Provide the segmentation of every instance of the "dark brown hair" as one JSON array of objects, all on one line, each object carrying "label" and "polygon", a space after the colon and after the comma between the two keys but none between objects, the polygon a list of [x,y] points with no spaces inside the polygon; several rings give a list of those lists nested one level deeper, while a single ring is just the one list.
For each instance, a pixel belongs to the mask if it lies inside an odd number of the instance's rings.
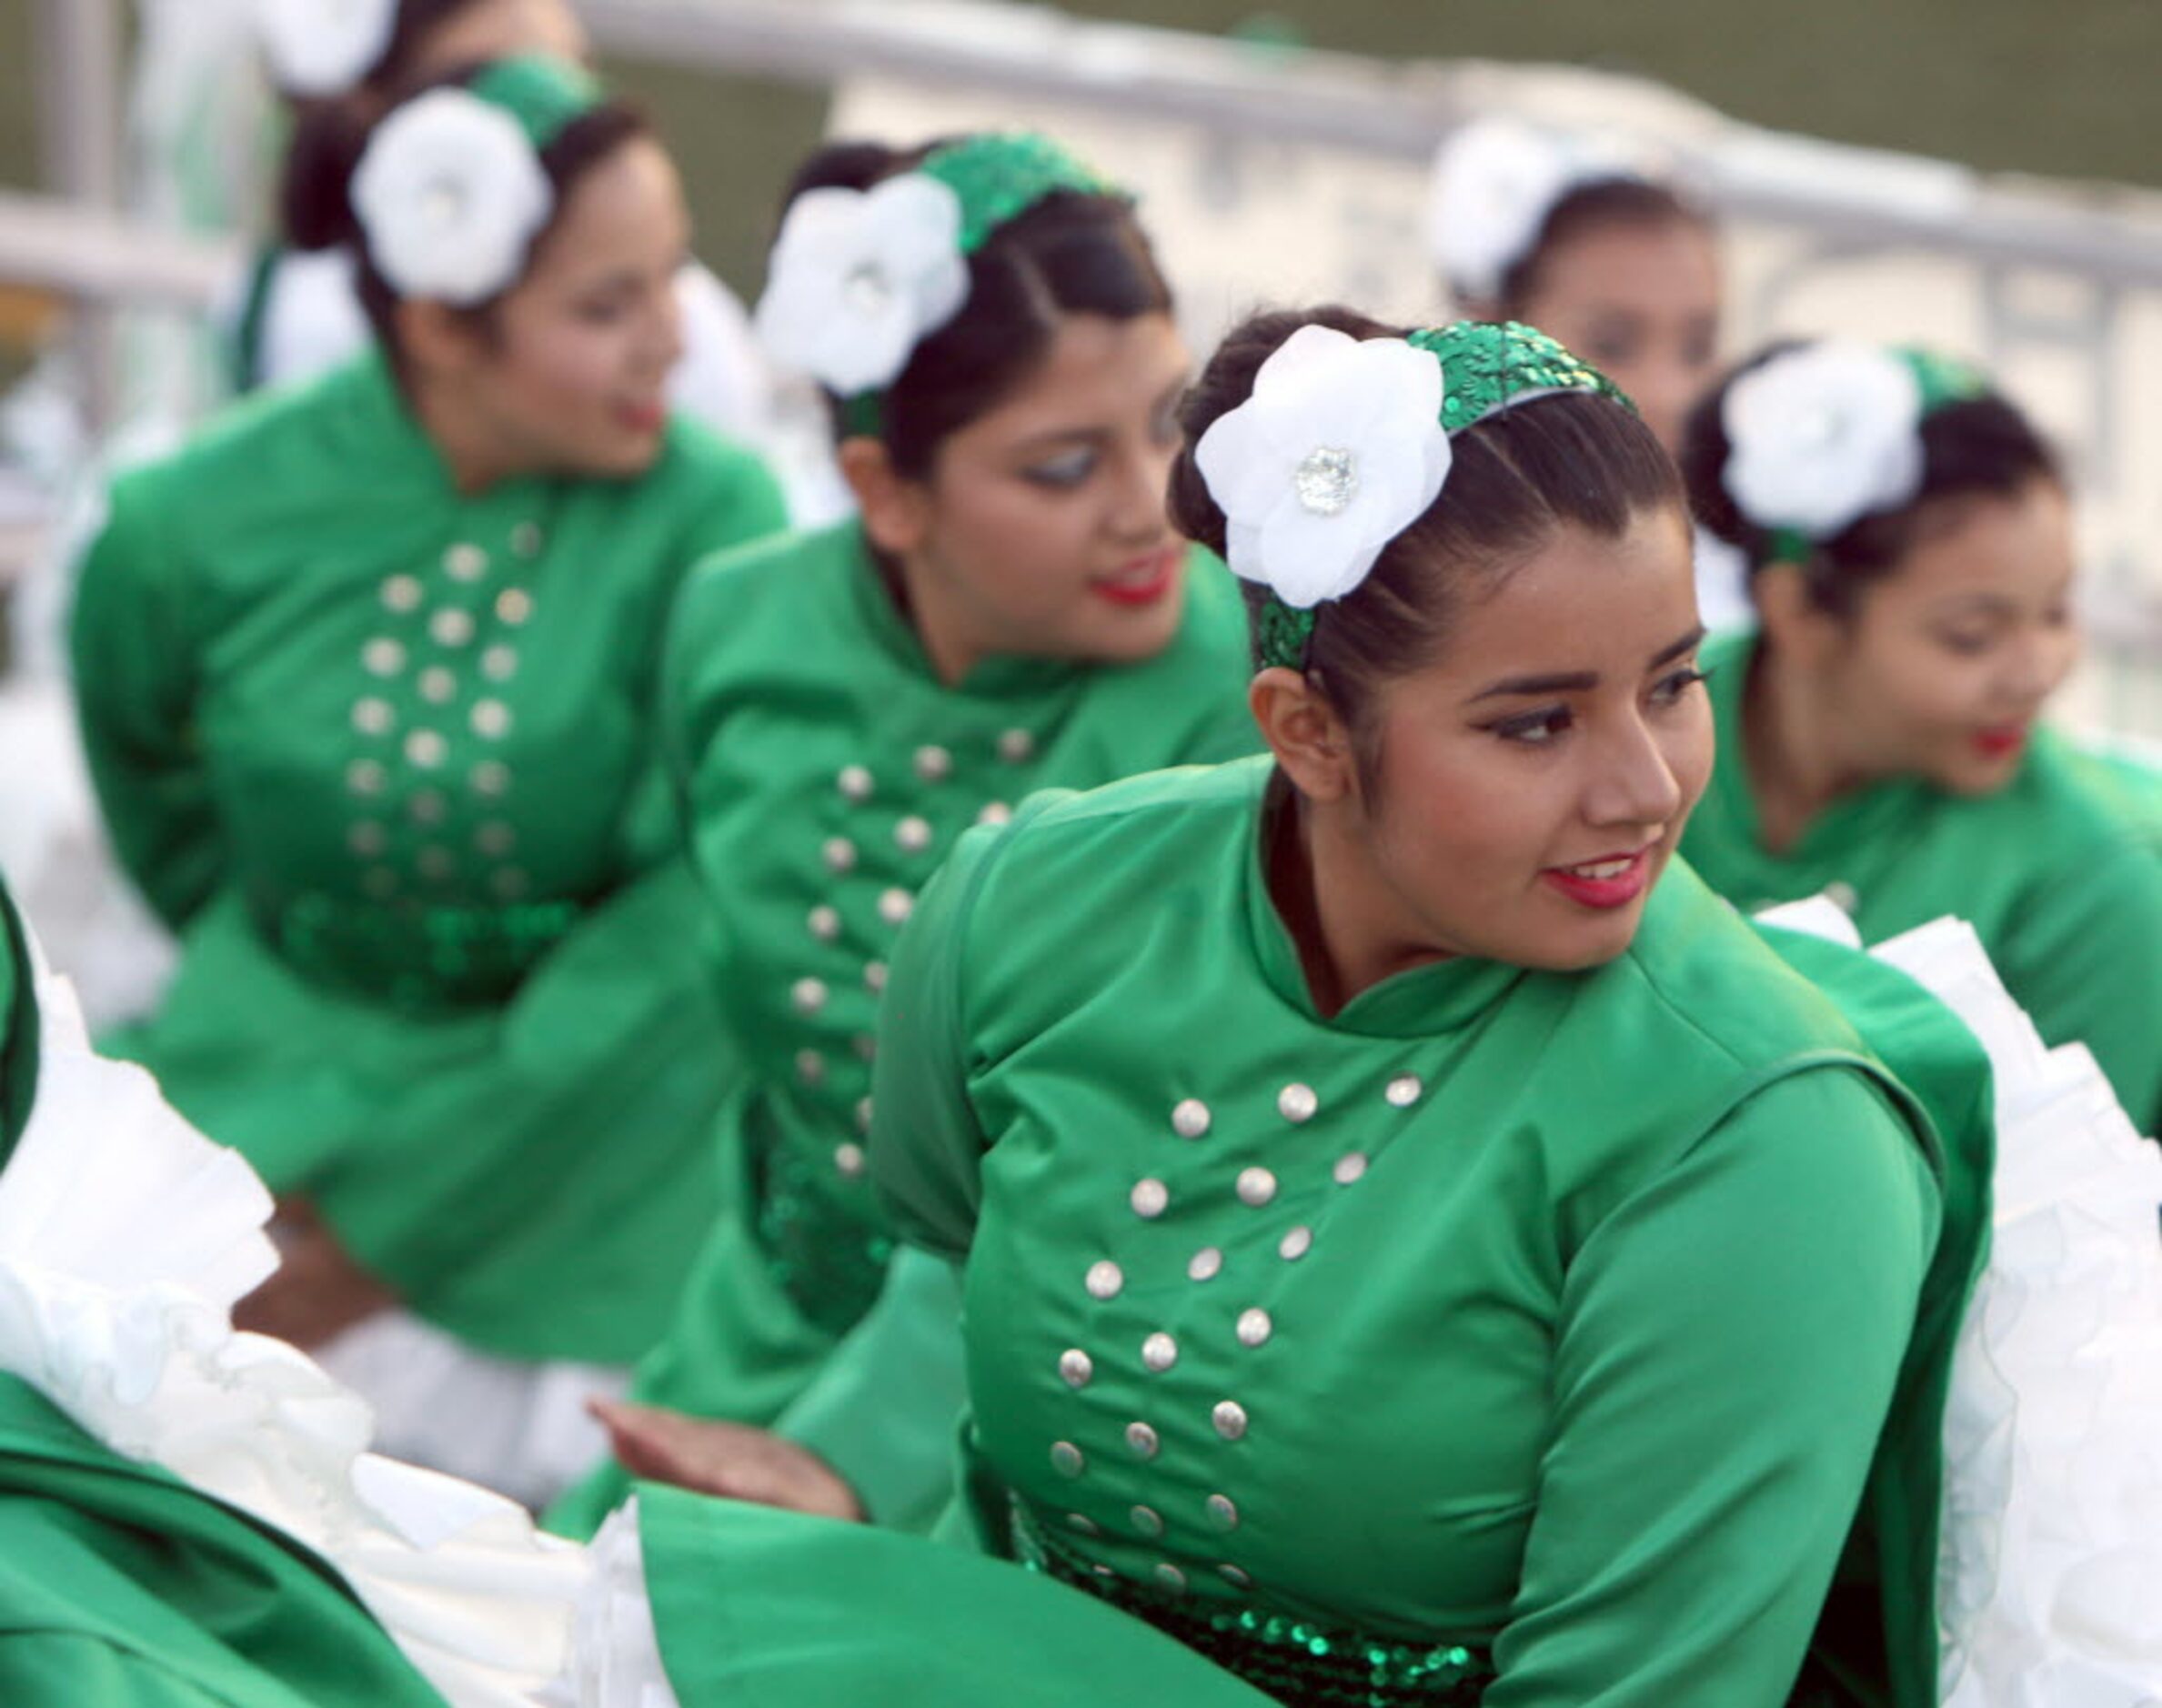
[{"label": "dark brown hair", "polygon": [[[1675,468],[1649,428],[1624,405],[1601,395],[1570,392],[1544,397],[1494,414],[1452,436],[1453,458],[1443,495],[1420,519],[1392,539],[1364,581],[1351,594],[1322,608],[1309,643],[1306,671],[1348,724],[1369,785],[1377,747],[1379,694],[1384,683],[1414,672],[1441,654],[1465,595],[1488,589],[1565,526],[1616,539],[1642,515],[1671,509],[1680,521],[1684,499]],[[1211,424],[1248,399],[1261,365],[1299,327],[1319,324],[1358,338],[1404,337],[1408,333],[1339,306],[1252,316],[1226,337],[1182,407],[1185,444],[1172,467],[1169,496],[1172,518],[1182,534],[1223,555],[1226,522],[1194,459],[1193,448]],[[1257,584],[1242,581],[1259,667],[1259,618],[1271,595]]]},{"label": "dark brown hair", "polygon": [[[1042,361],[1064,316],[1087,313],[1123,321],[1172,310],[1172,296],[1130,204],[1120,196],[1059,189],[996,229],[969,258],[970,289],[963,310],[915,347],[906,367],[880,397],[880,432],[896,472],[919,480],[930,475],[943,440],[1010,397]],[[797,171],[789,187],[787,203],[811,188],[836,186],[861,190],[914,167],[949,138],[903,151],[867,142],[839,142],[818,150]],[[840,399],[833,399],[837,436],[844,430]]]},{"label": "dark brown hair", "polygon": [[1544,281],[1544,275],[1556,255],[1584,237],[1613,230],[1651,230],[1679,223],[1711,232],[1710,214],[1672,186],[1636,177],[1614,176],[1578,184],[1561,196],[1548,212],[1529,251],[1509,267],[1501,279],[1498,301],[1483,306],[1503,319],[1519,319]]},{"label": "dark brown hair", "polygon": [[[2062,485],[2062,470],[2055,453],[2017,407],[1992,389],[1930,411],[1920,424],[1923,474],[1916,497],[1897,508],[1868,513],[1827,540],[1812,541],[1809,560],[1801,566],[1812,603],[1835,616],[1851,616],[1868,585],[1891,574],[1917,544],[1962,517],[1976,500],[2013,497],[2038,479]],[[1724,426],[1724,402],[1736,379],[1804,341],[1787,340],[1770,345],[1734,368],[1690,413],[1680,457],[1693,510],[1706,529],[1744,551],[1752,573],[1775,560],[1775,534],[1745,517],[1724,484],[1732,447]]]}]

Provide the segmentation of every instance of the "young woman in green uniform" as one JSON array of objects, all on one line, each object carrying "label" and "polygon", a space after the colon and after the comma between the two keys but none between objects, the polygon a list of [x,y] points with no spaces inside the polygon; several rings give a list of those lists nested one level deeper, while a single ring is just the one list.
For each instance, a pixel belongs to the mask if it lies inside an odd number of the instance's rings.
[{"label": "young woman in green uniform", "polygon": [[1250,700],[1271,758],[1039,799],[960,846],[917,909],[894,963],[880,1039],[870,1166],[904,1235],[965,1266],[969,1496],[980,1539],[1165,1628],[1286,1702],[1476,1703],[1489,1708],[1779,1703],[1795,1684],[1866,1489],[1874,1592],[1821,1635],[1810,1687],[1832,1702],[1851,1649],[1885,1649],[1906,1703],[1934,1702],[1935,1411],[1976,1243],[1971,1193],[1946,1190],[1936,1130],[1971,1131],[1986,1083],[1973,1040],[1911,987],[1877,990],[1871,1026],[1932,1070],[1903,1084],[1845,1014],[1672,856],[1713,762],[1684,504],[1671,461],[1604,380],[1539,333],[1473,324],[1407,335],[1327,309],[1257,318],[1230,337],[1187,406],[1173,515],[1250,581],[1257,658]]},{"label": "young woman in green uniform", "polygon": [[[378,1402],[391,1447],[539,1494],[592,1452],[579,1412],[592,1367],[627,1364],[653,1339],[716,1203],[706,1131],[735,1068],[690,930],[699,905],[654,753],[661,628],[682,576],[702,555],[781,525],[775,485],[754,458],[669,416],[661,389],[678,347],[672,281],[689,235],[674,166],[640,122],[559,61],[508,60],[416,95],[378,126],[356,179],[365,296],[382,346],[312,387],[240,407],[170,461],[123,477],[83,572],[72,637],[84,737],[115,847],[136,883],[184,940],[180,970],[161,1009],[125,1042],[206,1131],[244,1150],[286,1202],[288,1261],[243,1316],[311,1348],[397,1303],[442,1333],[339,1366]],[[544,1391],[554,1361],[581,1366],[555,1406]],[[548,1442],[566,1417],[577,1444]]]},{"label": "young woman in green uniform", "polygon": [[1698,516],[1748,553],[1761,634],[1724,638],[1706,652],[1720,758],[1683,850],[1708,883],[1746,910],[1824,891],[1840,902],[1872,944],[1946,912],[1973,923],[2012,992],[2051,1043],[2083,1042],[2093,1051],[2137,1125],[2153,1133],[2162,1103],[2162,823],[2151,783],[2075,749],[2037,719],[2075,661],[2075,542],[2068,496],[2056,459],[2025,417],[1972,370],[1921,352],[1823,343],[1779,348],[1742,367],[1695,415],[1684,462]]},{"label": "young woman in green uniform", "polygon": [[[959,1394],[949,1371],[952,1306],[942,1272],[900,1279],[898,1311],[930,1340],[899,1362],[912,1406],[881,1385],[876,1415],[805,1387],[879,1294],[890,1250],[863,1172],[873,1039],[891,944],[922,886],[961,833],[1046,783],[1094,784],[1138,771],[1251,750],[1242,700],[1243,625],[1231,578],[1171,533],[1161,497],[1189,366],[1165,286],[1126,198],[1041,136],[978,136],[910,152],[838,146],[809,163],[784,225],[759,320],[779,355],[819,374],[839,408],[840,464],[860,498],[861,520],[745,550],[709,565],[686,590],[670,638],[667,737],[709,899],[723,995],[756,1075],[721,1128],[725,1176],[736,1188],[669,1335],[642,1366],[636,1391],[650,1406],[799,1433],[838,1466],[858,1502],[888,1521],[936,1510]],[[686,1478],[667,1419],[625,1412],[615,1418],[622,1457],[641,1474]],[[628,1485],[610,1466],[556,1513],[567,1528],[589,1529]]]}]

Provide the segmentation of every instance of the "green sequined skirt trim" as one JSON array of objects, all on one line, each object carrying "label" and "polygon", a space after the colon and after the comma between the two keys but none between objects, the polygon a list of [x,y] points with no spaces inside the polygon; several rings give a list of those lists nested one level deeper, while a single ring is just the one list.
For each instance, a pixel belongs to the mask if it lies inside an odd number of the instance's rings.
[{"label": "green sequined skirt trim", "polygon": [[1312,1708],[1473,1708],[1495,1676],[1490,1656],[1483,1649],[1451,1643],[1406,1643],[1329,1627],[1268,1609],[1189,1600],[1104,1572],[1076,1554],[1016,1502],[1012,1512],[1016,1555],[1026,1566],[1094,1595],[1145,1622],[1283,1703]]}]

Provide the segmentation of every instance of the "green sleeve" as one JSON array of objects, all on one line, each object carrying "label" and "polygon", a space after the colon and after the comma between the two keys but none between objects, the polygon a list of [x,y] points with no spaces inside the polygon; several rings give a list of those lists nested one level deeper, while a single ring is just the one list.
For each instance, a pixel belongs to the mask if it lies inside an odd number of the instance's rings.
[{"label": "green sleeve", "polygon": [[1552,1421],[1517,1601],[1494,1648],[1500,1678],[1483,1698],[1484,1708],[1720,1708],[1786,1700],[1854,1518],[1899,1372],[1936,1232],[1937,1200],[1925,1154],[1879,1088],[1845,1070],[1814,1070],[1775,1082],[1603,1221],[1574,1260],[1564,1284],[1554,1356]]},{"label": "green sleeve", "polygon": [[957,1263],[966,1258],[974,1232],[980,1195],[980,1166],[986,1141],[967,1093],[969,1048],[962,1014],[961,985],[969,918],[974,899],[1002,840],[1028,818],[1027,808],[1011,826],[980,828],[964,836],[920,899],[898,940],[880,1007],[872,1087],[873,1117],[868,1150],[871,1173],[888,1216],[901,1238]]},{"label": "green sleeve", "polygon": [[0,1703],[95,1703],[99,1708],[233,1708],[236,1702],[253,1708],[302,1708],[302,1699],[265,1680],[240,1678],[235,1682],[240,1693],[205,1685],[119,1643],[95,1635],[64,1631],[0,1631]]},{"label": "green sleeve", "polygon": [[951,1263],[904,1246],[896,1252],[878,1302],[822,1365],[815,1381],[777,1422],[778,1432],[811,1449],[847,1481],[872,1522],[889,1528],[927,1532],[953,1492],[954,1436],[967,1401],[959,1274]]},{"label": "green sleeve", "polygon": [[121,864],[166,924],[178,929],[215,893],[223,877],[226,854],[195,728],[198,652],[189,624],[189,590],[171,536],[171,520],[141,491],[124,480],[114,495],[111,515],[82,567],[71,628],[72,663],[85,752],[106,824]]},{"label": "green sleeve", "polygon": [[2162,858],[2152,846],[2122,846],[2107,859],[2060,873],[2026,905],[2014,929],[1991,948],[1994,959],[2009,990],[2052,1046],[2081,1041],[2091,1050],[2137,1129],[2152,1137],[2162,1125]]}]

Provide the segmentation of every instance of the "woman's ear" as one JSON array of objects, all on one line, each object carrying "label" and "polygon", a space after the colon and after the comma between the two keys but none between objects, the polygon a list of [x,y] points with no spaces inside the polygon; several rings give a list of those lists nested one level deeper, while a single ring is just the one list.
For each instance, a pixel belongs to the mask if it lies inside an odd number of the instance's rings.
[{"label": "woman's ear", "polygon": [[396,303],[392,315],[399,348],[407,364],[417,375],[433,379],[457,377],[473,369],[488,354],[485,339],[472,319],[447,303],[410,297]]},{"label": "woman's ear", "polygon": [[1815,602],[1809,590],[1803,567],[1793,563],[1773,562],[1755,571],[1750,590],[1765,637],[1774,651],[1805,664],[1815,664],[1839,638],[1840,623]]},{"label": "woman's ear", "polygon": [[926,485],[900,474],[893,467],[888,448],[882,440],[867,435],[853,435],[841,440],[836,453],[840,472],[855,495],[864,531],[873,545],[890,556],[900,557],[920,549],[930,537],[931,519],[931,498]]},{"label": "woman's ear", "polygon": [[1249,706],[1261,733],[1287,777],[1307,799],[1319,803],[1334,802],[1356,794],[1357,772],[1348,729],[1335,709],[1308,677],[1288,668],[1276,666],[1261,670],[1249,687]]}]

